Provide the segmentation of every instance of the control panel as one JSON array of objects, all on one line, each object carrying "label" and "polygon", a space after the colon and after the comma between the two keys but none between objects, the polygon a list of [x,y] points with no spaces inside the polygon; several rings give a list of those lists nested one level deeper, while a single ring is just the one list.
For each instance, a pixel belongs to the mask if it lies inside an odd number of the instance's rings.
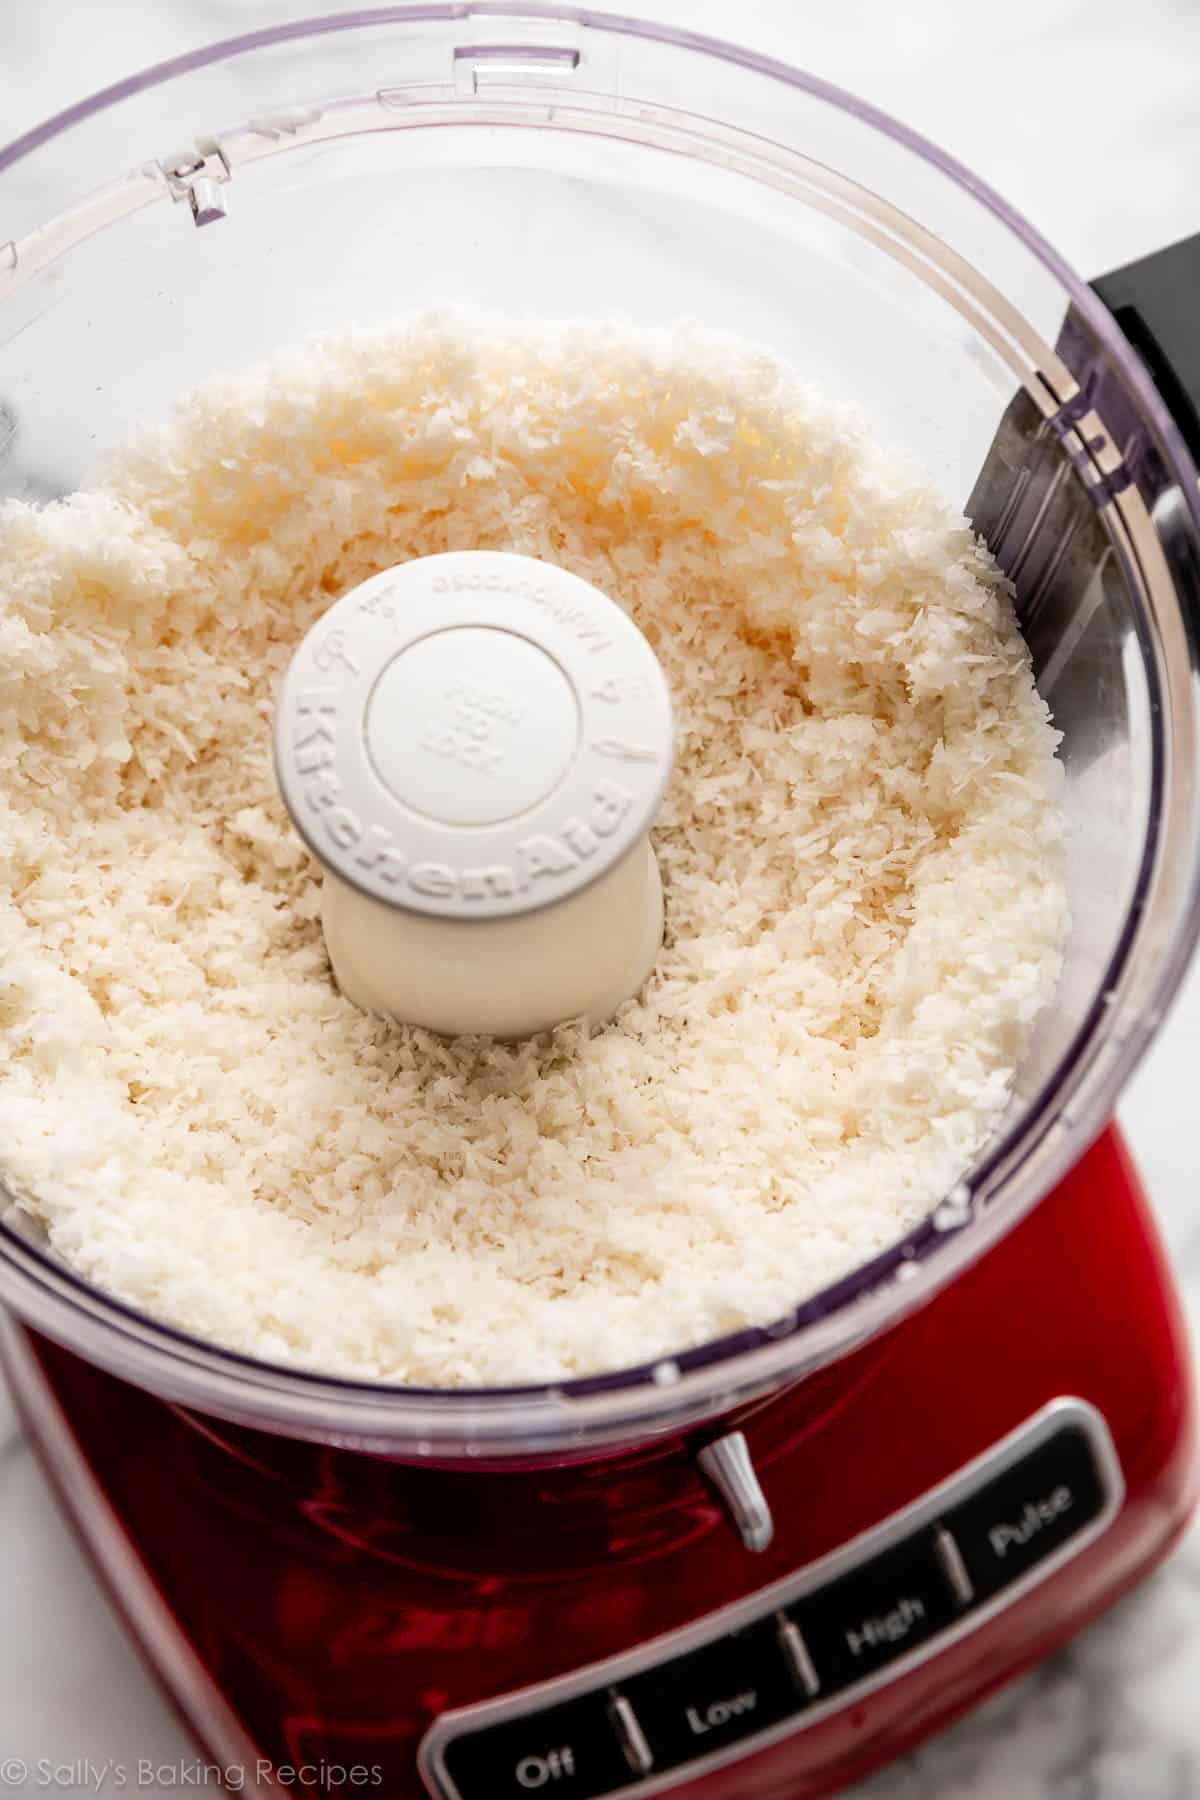
[{"label": "control panel", "polygon": [[1103,1417],[1082,1400],[1058,1399],[950,1479],[846,1546],[790,1577],[635,1650],[514,1694],[441,1715],[427,1733],[420,1750],[421,1774],[436,1800],[519,1800],[536,1792],[562,1800],[657,1794],[804,1727],[919,1663],[991,1617],[1095,1539],[1115,1516],[1124,1494],[1120,1467]]}]

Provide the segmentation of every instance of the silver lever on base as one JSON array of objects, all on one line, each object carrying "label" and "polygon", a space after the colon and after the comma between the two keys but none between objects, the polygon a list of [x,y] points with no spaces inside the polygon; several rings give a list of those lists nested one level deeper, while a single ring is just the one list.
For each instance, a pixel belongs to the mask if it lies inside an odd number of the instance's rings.
[{"label": "silver lever on base", "polygon": [[746,1438],[741,1431],[727,1434],[705,1446],[696,1457],[701,1471],[717,1495],[746,1549],[753,1552],[765,1551],[773,1539],[774,1527],[770,1509],[753,1466]]}]

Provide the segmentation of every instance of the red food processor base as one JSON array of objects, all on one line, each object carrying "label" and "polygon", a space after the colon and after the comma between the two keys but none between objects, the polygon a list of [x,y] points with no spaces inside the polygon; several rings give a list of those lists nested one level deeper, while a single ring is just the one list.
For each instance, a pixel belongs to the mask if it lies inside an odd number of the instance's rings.
[{"label": "red food processor base", "polygon": [[[1164,1556],[1186,1521],[1197,1492],[1197,1448],[1189,1359],[1179,1308],[1135,1172],[1115,1128],[1109,1129],[1054,1192],[977,1265],[884,1337],[717,1429],[742,1428],[776,1526],[767,1551],[746,1550],[683,1438],[579,1465],[473,1472],[396,1464],[209,1421],[128,1386],[11,1322],[5,1360],[26,1423],[60,1495],[148,1661],[214,1763],[246,1772],[243,1791],[290,1785],[332,1793],[362,1785],[400,1800],[435,1792],[482,1800],[539,1791],[569,1800],[604,1792],[685,1792],[713,1800],[792,1800],[832,1794],[917,1743],[1075,1634]],[[1084,1438],[1097,1445],[1101,1487],[1091,1501],[1070,1470]],[[516,1694],[512,1703],[445,1721],[444,1714]]]}]

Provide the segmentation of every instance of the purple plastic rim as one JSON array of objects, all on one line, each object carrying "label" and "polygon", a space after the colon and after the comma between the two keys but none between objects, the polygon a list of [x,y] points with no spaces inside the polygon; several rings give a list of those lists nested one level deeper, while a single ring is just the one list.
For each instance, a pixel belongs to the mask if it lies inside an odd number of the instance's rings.
[{"label": "purple plastic rim", "polygon": [[[143,91],[212,64],[277,44],[391,24],[445,24],[481,17],[533,19],[641,38],[717,59],[780,82],[857,119],[943,173],[993,215],[1051,272],[1114,366],[1152,431],[1200,543],[1200,480],[1181,433],[1109,312],[1046,240],[978,176],[920,134],[836,85],[767,56],[707,35],[592,9],[504,0],[453,0],[446,4],[388,6],[295,21],[230,37],[150,66],[68,107],[0,148],[0,173],[78,123]],[[993,1233],[980,1232],[980,1218],[969,1206],[960,1223],[934,1224],[944,1200],[895,1244],[804,1301],[775,1324],[745,1329],[652,1361],[562,1383],[443,1389],[352,1380],[253,1358],[194,1337],[96,1289],[1,1222],[0,1237],[27,1284],[77,1294],[88,1314],[136,1342],[182,1353],[189,1364],[198,1356],[236,1380],[239,1375],[306,1390],[316,1402],[356,1399],[386,1407],[389,1400],[436,1404],[446,1417],[487,1403],[551,1398],[563,1401],[653,1386],[665,1407],[669,1396],[683,1397],[684,1379],[769,1346],[777,1353],[745,1386],[758,1393],[809,1370],[801,1360],[779,1354],[806,1329],[891,1286],[902,1264],[928,1267],[936,1251],[950,1247],[968,1227],[985,1239],[975,1254],[981,1254],[1028,1209],[1016,1210]],[[960,1184],[972,1196],[1025,1135],[1032,1107]],[[1200,912],[1195,908],[1163,960],[1160,999],[1184,967],[1200,932]],[[1074,1068],[1103,1008],[1097,1000],[1038,1100],[1044,1105]],[[1125,965],[1134,937],[1139,902],[1135,899],[1108,975]],[[841,1354],[892,1321],[891,1313],[831,1352]],[[655,1373],[668,1363],[678,1371],[680,1386],[661,1387]],[[1120,1073],[1126,1077],[1151,1034],[1148,1029]],[[945,1280],[976,1258],[951,1257]]]}]

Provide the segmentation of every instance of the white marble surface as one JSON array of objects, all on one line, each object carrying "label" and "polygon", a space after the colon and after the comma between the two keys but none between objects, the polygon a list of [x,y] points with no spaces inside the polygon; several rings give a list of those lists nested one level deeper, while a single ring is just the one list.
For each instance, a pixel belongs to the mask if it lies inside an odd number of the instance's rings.
[{"label": "white marble surface", "polygon": [[[957,153],[1023,209],[1082,271],[1092,274],[1200,227],[1200,7],[1191,0],[1145,0],[1130,8],[1105,0],[927,0],[907,6],[852,0],[819,10],[788,0],[630,0],[629,9],[740,39],[806,65],[890,109]],[[1200,1795],[1200,1533],[1194,1533],[1161,1572],[1076,1644],[916,1756],[858,1789],[861,1800],[1185,1800]],[[70,1540],[0,1392],[0,1800],[7,1756],[26,1760],[30,1777],[7,1792],[85,1791],[85,1761],[187,1765],[192,1749],[130,1653]],[[306,0],[44,0],[37,6],[0,5],[0,138],[6,139],[80,95],[146,62],[249,26],[320,10]],[[1195,1203],[1198,1151],[1190,1129],[1200,1051],[1200,976],[1192,976],[1149,1059],[1126,1094],[1122,1115],[1179,1264],[1194,1324],[1200,1325],[1200,1217]],[[73,1782],[41,1779],[37,1760],[77,1765]],[[166,1780],[140,1791],[167,1794],[179,1785]]]}]

